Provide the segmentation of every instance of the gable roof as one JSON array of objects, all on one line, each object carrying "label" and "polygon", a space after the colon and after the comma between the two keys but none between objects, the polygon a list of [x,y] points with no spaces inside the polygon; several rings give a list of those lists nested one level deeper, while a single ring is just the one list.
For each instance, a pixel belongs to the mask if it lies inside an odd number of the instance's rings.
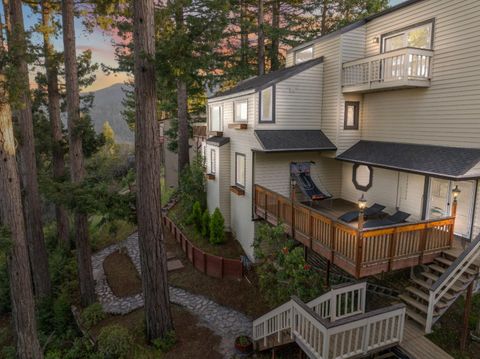
[{"label": "gable roof", "polygon": [[406,0],[394,6],[385,9],[379,12],[366,17],[332,32],[317,37],[307,42],[301,44],[288,50],[287,53],[300,50],[301,49],[307,47],[324,40],[335,37],[355,29],[365,24],[370,21],[393,12],[414,4],[418,2],[425,1],[423,0]]},{"label": "gable roof", "polygon": [[230,142],[230,138],[228,137],[215,136],[208,138],[206,142],[208,143],[206,144],[212,145],[218,147],[220,147]]},{"label": "gable roof", "polygon": [[337,150],[335,146],[321,130],[255,130],[255,135],[264,150],[257,150],[257,152],[280,152],[303,151]]},{"label": "gable roof", "polygon": [[323,62],[323,57],[319,57],[302,63],[265,74],[241,81],[234,87],[228,90],[220,92],[208,98],[211,99],[226,96],[250,90],[254,90],[257,91],[264,88],[272,86],[272,85],[288,78],[319,64]]},{"label": "gable roof", "polygon": [[337,159],[345,161],[397,170],[441,177],[455,180],[457,179],[480,178],[480,149],[476,148],[464,148],[440,146],[415,144],[371,141],[360,141],[338,156]]}]

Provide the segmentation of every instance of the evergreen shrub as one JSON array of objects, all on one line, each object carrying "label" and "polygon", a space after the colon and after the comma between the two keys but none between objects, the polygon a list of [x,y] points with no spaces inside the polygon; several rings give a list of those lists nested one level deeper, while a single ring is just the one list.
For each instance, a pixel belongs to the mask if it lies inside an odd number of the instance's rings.
[{"label": "evergreen shrub", "polygon": [[224,243],[225,239],[224,224],[224,219],[219,209],[217,207],[211,217],[210,224],[210,243],[215,244],[219,244]]}]

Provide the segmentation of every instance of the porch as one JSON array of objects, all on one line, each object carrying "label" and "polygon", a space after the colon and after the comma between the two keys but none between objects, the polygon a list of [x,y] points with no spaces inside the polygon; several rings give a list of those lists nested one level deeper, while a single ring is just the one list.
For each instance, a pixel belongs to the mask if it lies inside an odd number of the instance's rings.
[{"label": "porch", "polygon": [[356,278],[361,278],[381,273],[410,267],[420,264],[430,263],[444,250],[452,248],[454,236],[454,217],[449,217],[418,221],[366,229],[359,229],[357,223],[346,223],[338,219],[339,214],[357,208],[353,203],[340,199],[328,200],[314,208],[288,198],[284,196],[259,185],[254,186],[254,214],[273,225],[282,224],[289,235]]}]

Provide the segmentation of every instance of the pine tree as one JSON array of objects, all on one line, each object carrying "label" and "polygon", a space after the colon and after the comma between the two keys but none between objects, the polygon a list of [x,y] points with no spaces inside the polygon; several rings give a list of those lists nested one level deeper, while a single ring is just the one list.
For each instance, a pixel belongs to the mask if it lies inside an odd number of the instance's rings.
[{"label": "pine tree", "polygon": [[167,280],[167,267],[163,228],[161,217],[160,164],[160,130],[157,118],[157,100],[155,78],[155,41],[154,0],[135,0],[134,5],[134,67],[136,110],[136,156],[137,178],[137,211],[143,292],[145,302],[146,336],[148,341],[165,336],[173,327],[169,298],[169,292]]},{"label": "pine tree", "polygon": [[21,0],[14,0],[10,1],[4,0],[4,13],[8,13],[10,23],[7,28],[9,51],[15,75],[9,79],[16,92],[14,109],[19,127],[19,132],[21,175],[24,191],[24,205],[27,240],[32,268],[34,287],[37,297],[50,296],[51,286],[48,263],[48,257],[44,240],[42,218],[41,201],[38,186],[38,179],[33,128],[32,104],[30,94],[30,85],[27,58],[27,44],[24,26],[22,4]]},{"label": "pine tree", "polygon": [[[0,224],[10,240],[7,250],[7,265],[9,276],[10,292],[12,307],[12,321],[15,332],[16,348],[16,357],[20,359],[43,359],[43,354],[37,336],[37,331],[32,284],[31,270],[29,260],[20,185],[20,180],[17,168],[15,143],[13,130],[12,115],[10,105],[8,101],[9,97],[6,87],[5,66],[5,56],[3,34],[0,30],[0,80],[0,127],[0,196],[1,200],[0,213]],[[0,20],[0,29],[4,28]]]},{"label": "pine tree", "polygon": [[[69,152],[71,179],[74,184],[81,184],[85,176],[85,170],[82,137],[82,123],[80,107],[79,80],[76,54],[74,20],[74,0],[62,0],[62,14],[64,53],[65,61],[65,72],[67,101],[69,144]],[[75,214],[75,238],[77,258],[79,283],[80,287],[81,303],[85,307],[95,302],[96,298],[94,288],[94,283],[91,262],[91,251],[89,243],[88,226],[88,221],[87,214],[82,211],[77,210]]]}]

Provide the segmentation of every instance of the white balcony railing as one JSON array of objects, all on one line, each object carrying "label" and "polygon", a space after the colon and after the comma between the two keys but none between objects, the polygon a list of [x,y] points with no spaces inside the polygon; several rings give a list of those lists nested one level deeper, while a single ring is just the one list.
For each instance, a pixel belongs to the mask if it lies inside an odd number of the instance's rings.
[{"label": "white balcony railing", "polygon": [[344,93],[353,92],[366,92],[384,89],[421,87],[430,87],[431,67],[433,55],[433,51],[429,50],[413,48],[403,48],[374,56],[349,62],[343,64],[343,75],[342,84]]}]

